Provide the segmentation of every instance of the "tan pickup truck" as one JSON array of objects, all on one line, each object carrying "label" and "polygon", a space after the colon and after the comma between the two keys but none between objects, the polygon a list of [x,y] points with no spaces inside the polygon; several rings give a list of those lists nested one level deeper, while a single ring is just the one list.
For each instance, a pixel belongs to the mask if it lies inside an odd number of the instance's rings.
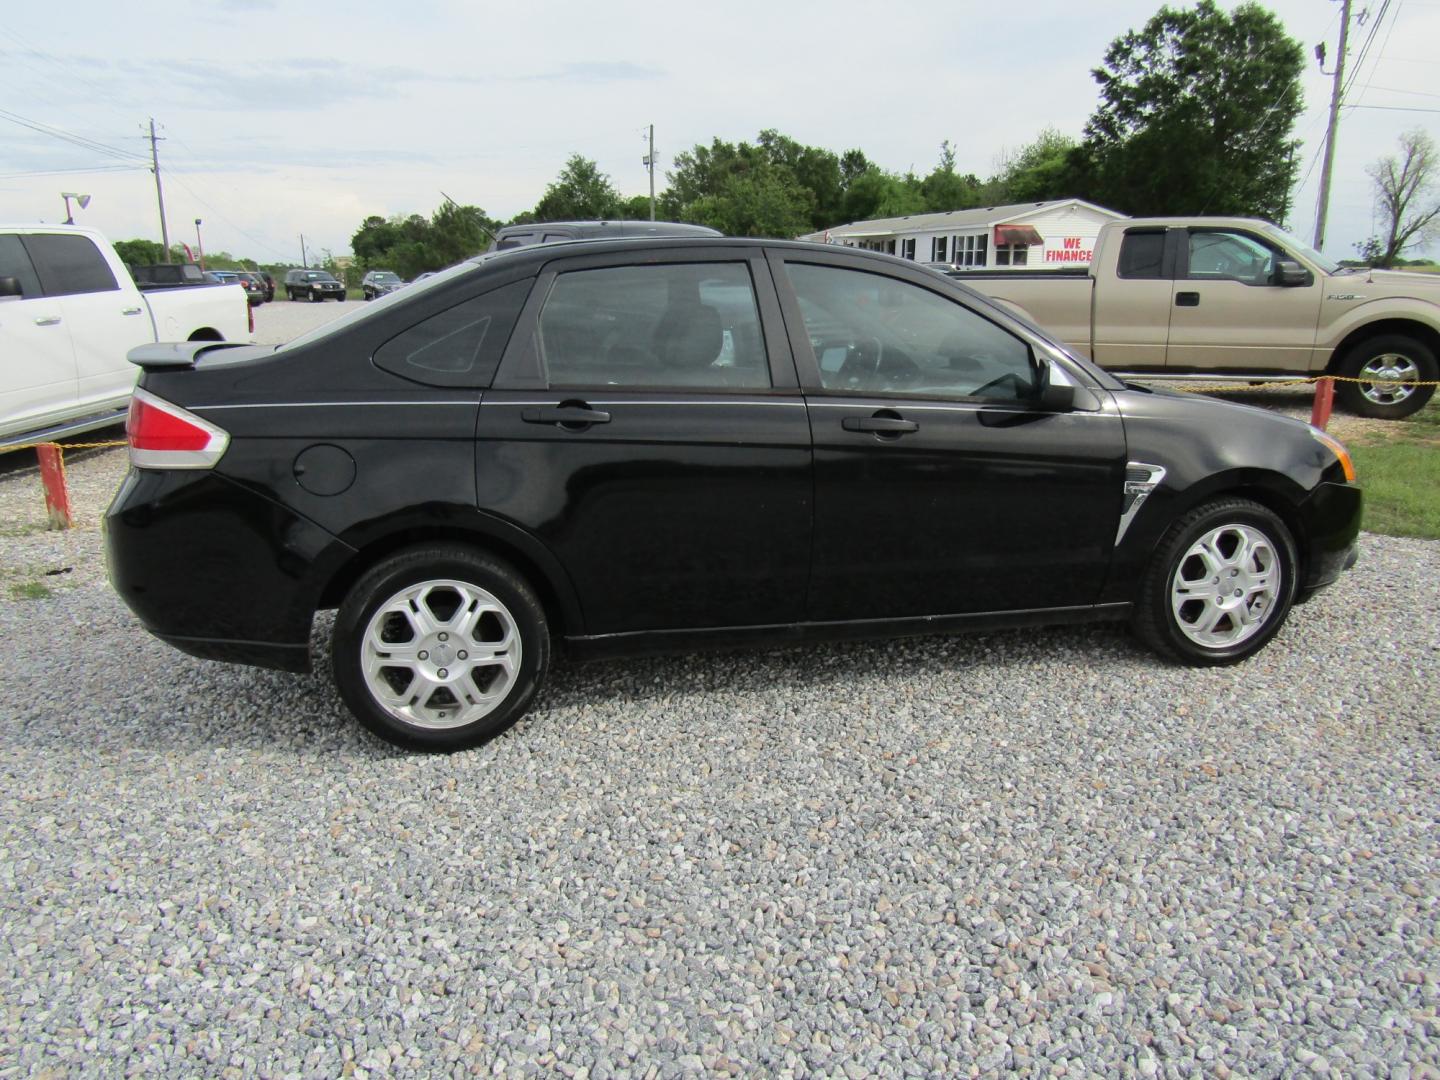
[{"label": "tan pickup truck", "polygon": [[1436,381],[1440,349],[1440,275],[1344,269],[1268,222],[1235,217],[1130,219],[1104,224],[1088,270],[957,272],[953,276],[1046,327],[1075,350],[1119,375],[1146,379],[1267,381],[1328,373],[1361,381],[1336,384],[1341,404],[1362,415],[1395,419],[1415,412],[1430,399],[1435,387],[1410,384]]}]

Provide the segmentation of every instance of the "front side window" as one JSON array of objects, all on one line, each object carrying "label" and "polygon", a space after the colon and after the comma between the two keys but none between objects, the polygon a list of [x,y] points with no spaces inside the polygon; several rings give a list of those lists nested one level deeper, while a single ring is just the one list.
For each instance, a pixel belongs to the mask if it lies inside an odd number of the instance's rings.
[{"label": "front side window", "polygon": [[1192,280],[1232,280],[1248,285],[1267,285],[1273,281],[1275,252],[1257,240],[1240,233],[1204,231],[1190,233],[1188,243],[1188,278]]},{"label": "front side window", "polygon": [[820,381],[827,390],[1017,400],[1030,400],[1037,390],[1036,368],[1028,344],[965,306],[920,287],[877,274],[829,266],[790,263],[788,270],[820,371]]},{"label": "front side window", "polygon": [[427,385],[467,387],[488,387],[530,288],[530,280],[509,284],[430,316],[386,342],[375,352],[374,364],[393,373]]},{"label": "front side window", "polygon": [[559,274],[539,318],[539,338],[550,387],[711,388],[769,388],[771,378],[749,266],[741,262],[610,267]]},{"label": "front side window", "polygon": [[93,242],[87,236],[68,234],[38,234],[25,237],[24,242],[45,284],[45,291],[52,296],[117,291],[119,287],[109,266]]},{"label": "front side window", "polygon": [[[41,288],[31,260],[18,236],[14,234],[0,234],[0,277],[13,277],[19,282],[22,299],[33,299],[41,296]],[[0,295],[0,302],[8,298]]]}]

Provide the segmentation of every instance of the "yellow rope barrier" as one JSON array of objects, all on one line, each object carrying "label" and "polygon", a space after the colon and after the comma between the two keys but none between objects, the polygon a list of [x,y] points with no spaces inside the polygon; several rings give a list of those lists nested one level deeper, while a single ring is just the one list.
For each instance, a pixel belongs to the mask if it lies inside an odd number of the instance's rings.
[{"label": "yellow rope barrier", "polygon": [[43,442],[20,444],[0,448],[0,453],[5,453],[35,448],[48,445],[56,445],[62,450],[105,448],[115,448],[128,446],[128,442],[124,440],[116,440],[101,442],[75,443],[63,443],[47,440]]},{"label": "yellow rope barrier", "polygon": [[[1291,387],[1312,387],[1322,380],[1360,384],[1408,387],[1440,386],[1440,381],[1370,379],[1326,375],[1310,378],[1269,381],[1256,384],[1251,382],[1239,383],[1211,382],[1205,381],[1200,385],[1175,385],[1170,388],[1186,392],[1263,392]],[[1172,381],[1161,374],[1148,378],[1144,376],[1134,376],[1131,381],[1142,382],[1152,381],[1167,383]]]}]

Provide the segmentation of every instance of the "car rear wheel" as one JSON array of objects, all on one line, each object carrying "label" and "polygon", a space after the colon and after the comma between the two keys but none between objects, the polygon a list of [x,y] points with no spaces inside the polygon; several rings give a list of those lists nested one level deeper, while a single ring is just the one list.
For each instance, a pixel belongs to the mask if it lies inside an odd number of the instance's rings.
[{"label": "car rear wheel", "polygon": [[361,724],[383,739],[409,749],[451,752],[476,745],[508,728],[528,709],[548,670],[550,643],[544,610],[535,593],[521,575],[504,562],[460,545],[432,545],[406,550],[376,565],[355,584],[338,612],[333,641],[333,670],[342,697]]},{"label": "car rear wheel", "polygon": [[1289,613],[1297,589],[1297,560],[1293,538],[1284,523],[1269,509],[1248,499],[1226,498],[1205,504],[1180,517],[1165,534],[1144,577],[1133,622],[1136,635],[1157,652],[1191,665],[1233,664],[1257,652],[1277,633]]},{"label": "car rear wheel", "polygon": [[1435,386],[1406,385],[1421,382],[1434,382],[1437,378],[1437,365],[1434,353],[1422,343],[1405,335],[1391,334],[1378,336],[1360,344],[1350,351],[1339,369],[1342,376],[1359,382],[1338,382],[1336,393],[1342,406],[1358,415],[1386,419],[1401,419],[1421,409],[1434,394]]}]

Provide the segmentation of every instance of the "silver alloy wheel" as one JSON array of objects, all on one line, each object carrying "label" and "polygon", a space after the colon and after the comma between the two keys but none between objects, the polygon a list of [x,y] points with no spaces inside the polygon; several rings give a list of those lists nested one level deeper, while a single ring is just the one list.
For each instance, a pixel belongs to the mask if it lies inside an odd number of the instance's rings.
[{"label": "silver alloy wheel", "polygon": [[1417,381],[1421,378],[1417,363],[1411,358],[1399,353],[1387,352],[1373,357],[1362,366],[1357,377],[1365,381],[1360,384],[1360,391],[1364,398],[1377,405],[1394,405],[1404,401],[1415,392],[1416,387],[1396,384]]},{"label": "silver alloy wheel", "polygon": [[497,597],[471,583],[440,578],[408,586],[385,601],[369,621],[361,642],[361,664],[368,690],[378,706],[400,722],[432,730],[466,726],[494,711],[516,685],[522,654],[521,638],[513,615]]},{"label": "silver alloy wheel", "polygon": [[1178,562],[1171,580],[1171,608],[1179,630],[1201,648],[1215,649],[1230,648],[1251,638],[1267,624],[1282,593],[1283,578],[1280,560],[1270,538],[1256,527],[1240,524],[1223,524],[1204,533]]}]

